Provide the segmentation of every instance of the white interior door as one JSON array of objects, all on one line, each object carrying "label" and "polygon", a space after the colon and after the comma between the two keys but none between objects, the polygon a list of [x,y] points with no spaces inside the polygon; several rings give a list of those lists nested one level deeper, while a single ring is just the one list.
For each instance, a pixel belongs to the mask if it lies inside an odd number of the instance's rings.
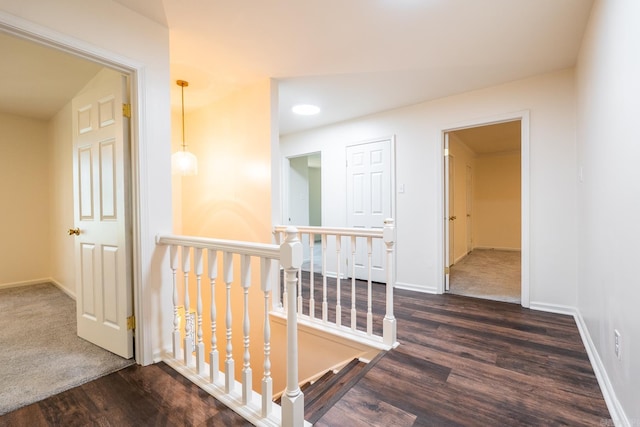
[{"label": "white interior door", "polygon": [[452,251],[450,245],[453,240],[451,235],[452,233],[452,228],[450,218],[450,212],[452,211],[450,205],[453,199],[451,196],[452,185],[451,178],[452,171],[451,164],[452,166],[451,157],[449,151],[449,134],[447,133],[444,140],[444,202],[444,265],[444,273],[445,291],[448,291],[450,287],[450,259]]},{"label": "white interior door", "polygon": [[[349,146],[346,148],[347,162],[347,202],[348,226],[358,228],[384,228],[384,219],[392,217],[392,158],[391,139]],[[371,266],[372,280],[379,282],[386,282],[385,263],[385,250],[384,243],[377,239],[373,241]],[[361,238],[356,243],[355,278],[366,280],[368,276],[368,249],[366,240]],[[352,269],[347,269],[348,275],[352,273]],[[346,257],[352,256],[350,251]]]},{"label": "white interior door", "polygon": [[466,183],[465,187],[466,195],[466,243],[467,247],[466,251],[468,255],[473,249],[472,218],[473,190],[473,172],[471,166],[467,164],[466,169]]},{"label": "white interior door", "polygon": [[129,143],[127,135],[128,125],[122,113],[127,92],[126,77],[112,70],[104,69],[94,78],[72,102],[75,227],[80,232],[75,237],[76,264],[77,326],[78,336],[125,358],[133,358],[133,331],[128,328],[127,318],[132,315],[132,276],[128,238],[129,234],[127,170]]}]

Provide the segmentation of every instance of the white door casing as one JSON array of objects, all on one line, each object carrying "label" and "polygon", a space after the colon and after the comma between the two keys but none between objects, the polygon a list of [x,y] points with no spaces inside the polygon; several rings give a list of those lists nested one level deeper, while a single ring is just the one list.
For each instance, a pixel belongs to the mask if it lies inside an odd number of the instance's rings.
[{"label": "white door casing", "polygon": [[[444,152],[448,151],[448,132],[468,128],[518,120],[521,124],[521,251],[521,306],[528,308],[530,304],[530,187],[530,110],[525,110],[461,122],[451,126],[443,126],[442,131]],[[446,219],[438,232],[446,247],[448,231],[447,225],[448,221]],[[448,291],[448,277],[445,273],[443,281],[438,284],[438,294]],[[447,213],[446,200],[447,189],[445,182],[441,187],[443,194],[442,200],[446,218]],[[443,266],[445,271],[448,257],[445,246],[442,256],[439,260],[439,265]],[[444,183],[447,174],[443,169],[442,179]],[[443,162],[442,167],[446,168],[446,162]]]},{"label": "white door casing", "polygon": [[72,102],[73,142],[74,210],[75,226],[81,233],[75,237],[76,266],[77,326],[78,336],[125,358],[133,358],[133,331],[127,327],[127,319],[133,313],[132,288],[132,265],[130,253],[130,231],[127,169],[129,147],[128,124],[122,113],[122,107],[127,98],[126,77],[119,73],[105,68],[94,78]]},{"label": "white door casing", "polygon": [[[392,139],[384,139],[350,146],[346,146],[347,166],[347,226],[355,228],[383,228],[385,218],[392,218]],[[372,246],[372,280],[378,282],[386,282],[385,263],[385,247],[382,241],[375,239]],[[356,242],[355,273],[356,278],[366,280],[368,276],[368,252],[366,239],[360,237]],[[351,257],[351,249],[344,255]],[[347,274],[351,276],[351,269],[347,268]]]}]

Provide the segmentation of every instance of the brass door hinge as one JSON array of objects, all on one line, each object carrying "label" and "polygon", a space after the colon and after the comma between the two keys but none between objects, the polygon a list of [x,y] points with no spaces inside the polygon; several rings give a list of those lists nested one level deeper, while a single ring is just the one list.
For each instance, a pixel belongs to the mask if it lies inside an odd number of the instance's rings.
[{"label": "brass door hinge", "polygon": [[122,112],[123,116],[127,118],[131,118],[131,104],[125,103],[122,106]]},{"label": "brass door hinge", "polygon": [[449,267],[445,267],[444,270],[445,274],[450,274],[450,269]]},{"label": "brass door hinge", "polygon": [[127,330],[135,330],[136,323],[135,320],[135,316],[130,316],[128,317],[127,318]]}]

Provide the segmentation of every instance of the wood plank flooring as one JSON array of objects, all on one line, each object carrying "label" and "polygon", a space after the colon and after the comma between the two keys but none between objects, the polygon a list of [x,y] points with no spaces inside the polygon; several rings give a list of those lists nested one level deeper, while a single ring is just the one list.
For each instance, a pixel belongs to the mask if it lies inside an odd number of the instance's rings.
[{"label": "wood plank flooring", "polygon": [[86,426],[111,426],[115,427],[146,426],[252,426],[248,422],[175,371],[163,362],[154,365],[143,367],[135,365],[9,413],[0,417],[0,427]]},{"label": "wood plank flooring", "polygon": [[401,344],[397,349],[389,352],[330,410],[318,421],[317,426],[553,426],[557,425],[588,426],[610,425],[609,414],[583,345],[573,317],[527,310],[518,305],[451,295],[424,295],[398,290],[396,294],[395,314],[398,321],[398,338]]},{"label": "wood plank flooring", "polygon": [[[316,426],[589,426],[612,425],[606,406],[574,321],[572,317],[523,309],[518,305],[451,295],[433,295],[397,290],[395,294],[395,308],[400,346],[382,356],[342,398],[317,421]],[[159,364],[149,367],[132,367],[0,417],[0,426],[114,426],[181,425],[242,426],[248,423],[165,365]],[[384,285],[374,285],[374,313],[384,313]],[[343,315],[349,305],[349,287],[343,285]],[[358,292],[358,306],[366,301],[366,297]]]}]

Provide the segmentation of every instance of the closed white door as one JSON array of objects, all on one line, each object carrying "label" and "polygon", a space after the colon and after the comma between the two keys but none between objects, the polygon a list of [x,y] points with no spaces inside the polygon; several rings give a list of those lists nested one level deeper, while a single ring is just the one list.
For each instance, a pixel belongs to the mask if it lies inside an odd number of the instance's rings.
[{"label": "closed white door", "polygon": [[73,128],[73,151],[75,219],[75,229],[80,233],[75,236],[77,328],[80,337],[125,358],[133,358],[133,332],[128,326],[127,318],[132,315],[132,266],[128,242],[130,234],[127,175],[128,151],[128,124],[123,115],[123,106],[127,91],[126,78],[115,71],[103,69],[72,102]]},{"label": "closed white door", "polygon": [[472,229],[472,220],[473,186],[473,172],[471,166],[467,164],[466,169],[466,183],[465,187],[466,193],[466,228],[467,254],[471,252],[473,248]]},{"label": "closed white door", "polygon": [[453,210],[451,204],[453,200],[452,193],[452,158],[449,152],[449,133],[444,134],[444,175],[443,179],[444,183],[444,198],[443,202],[444,208],[444,240],[443,244],[444,248],[444,285],[445,291],[449,291],[450,285],[450,271],[452,248],[453,237],[452,214]]},{"label": "closed white door", "polygon": [[[347,161],[347,200],[348,226],[356,228],[384,228],[384,219],[392,217],[392,153],[391,140],[388,139],[350,146],[346,149]],[[371,263],[372,280],[378,282],[386,282],[385,261],[385,244],[377,238],[372,244]],[[369,252],[366,239],[360,238],[356,243],[355,276],[359,279],[366,280],[368,276],[369,264]],[[347,268],[348,275],[352,275],[352,268]],[[351,252],[347,252],[346,257],[351,259]]]}]

